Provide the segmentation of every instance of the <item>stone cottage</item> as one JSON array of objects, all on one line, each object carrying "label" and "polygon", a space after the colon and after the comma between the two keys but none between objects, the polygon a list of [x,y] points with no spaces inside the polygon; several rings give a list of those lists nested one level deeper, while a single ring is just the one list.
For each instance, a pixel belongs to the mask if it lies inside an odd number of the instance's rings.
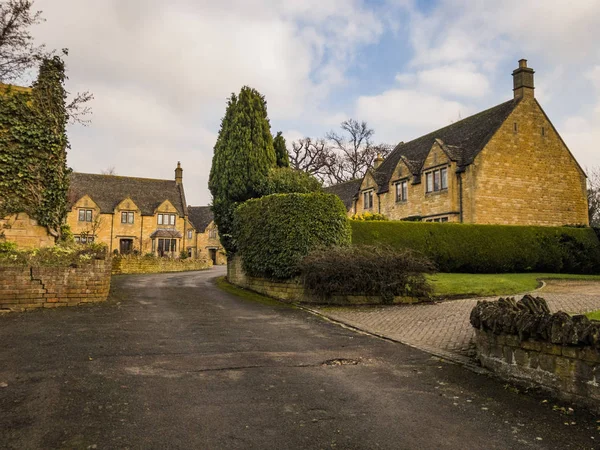
[{"label": "stone cottage", "polygon": [[588,225],[586,175],[568,148],[534,96],[534,71],[527,66],[527,61],[522,59],[513,73],[513,99],[406,143],[399,143],[385,160],[377,162],[361,181],[331,187],[328,191],[336,193],[349,204],[349,213],[380,212],[393,220],[411,220],[492,224],[559,226],[570,224]]},{"label": "stone cottage", "polygon": [[[188,214],[183,184],[183,170],[178,162],[174,180],[169,180],[80,173],[74,172],[70,176],[69,206],[70,210],[67,215],[67,223],[70,227],[77,243],[102,242],[108,245],[110,251],[125,254],[136,251],[142,254],[152,253],[158,256],[180,257],[182,251],[191,257],[210,257],[210,248],[221,249],[215,225],[206,224],[202,229],[196,228]],[[198,242],[207,244],[200,249]]]},{"label": "stone cottage", "polygon": [[226,264],[227,262],[225,251],[220,242],[217,228],[214,219],[212,209],[208,206],[188,206],[188,210],[189,220],[195,230],[195,234],[190,234],[192,240],[188,242],[188,252],[189,256],[204,254],[217,265]]}]

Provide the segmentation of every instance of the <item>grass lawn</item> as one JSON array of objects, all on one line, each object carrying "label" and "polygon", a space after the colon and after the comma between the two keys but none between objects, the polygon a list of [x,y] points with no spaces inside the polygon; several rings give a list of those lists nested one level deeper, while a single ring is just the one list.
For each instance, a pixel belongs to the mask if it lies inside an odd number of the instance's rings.
[{"label": "grass lawn", "polygon": [[542,285],[538,280],[561,279],[600,281],[600,275],[580,275],[558,274],[528,273],[506,274],[470,274],[448,273],[438,273],[427,277],[434,287],[434,297],[454,297],[510,295],[522,293],[533,290]]},{"label": "grass lawn", "polygon": [[596,311],[593,311],[585,314],[589,319],[594,320],[600,321],[600,310]]}]

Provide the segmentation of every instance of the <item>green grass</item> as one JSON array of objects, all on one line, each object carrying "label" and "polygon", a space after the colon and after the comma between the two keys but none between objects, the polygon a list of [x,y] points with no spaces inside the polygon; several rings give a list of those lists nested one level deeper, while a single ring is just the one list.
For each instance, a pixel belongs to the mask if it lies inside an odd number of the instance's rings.
[{"label": "green grass", "polygon": [[585,314],[589,319],[593,320],[600,321],[600,310],[596,311],[589,312]]},{"label": "green grass", "polygon": [[216,279],[216,283],[217,287],[224,291],[246,300],[259,303],[268,306],[278,307],[295,308],[294,305],[285,303],[249,290],[238,287],[228,282],[225,276]]},{"label": "green grass", "polygon": [[532,291],[541,285],[540,280],[558,279],[600,281],[600,275],[581,275],[559,274],[529,273],[505,274],[471,274],[449,273],[438,273],[427,277],[434,287],[434,297],[458,297],[481,296],[512,295]]}]

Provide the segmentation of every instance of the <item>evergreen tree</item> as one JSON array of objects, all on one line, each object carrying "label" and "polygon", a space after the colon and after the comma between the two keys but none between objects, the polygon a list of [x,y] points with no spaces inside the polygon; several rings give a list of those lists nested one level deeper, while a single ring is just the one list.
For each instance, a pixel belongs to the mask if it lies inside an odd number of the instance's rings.
[{"label": "evergreen tree", "polygon": [[235,252],[235,244],[231,238],[232,216],[236,204],[261,195],[261,189],[264,185],[270,169],[276,166],[276,159],[267,111],[266,101],[262,95],[254,89],[244,86],[238,96],[232,94],[228,101],[215,147],[209,179],[209,188],[213,197],[212,208],[223,246],[229,252]]},{"label": "evergreen tree", "polygon": [[278,131],[273,143],[276,156],[277,160],[277,167],[289,167],[289,158],[285,139],[282,135],[282,131]]}]

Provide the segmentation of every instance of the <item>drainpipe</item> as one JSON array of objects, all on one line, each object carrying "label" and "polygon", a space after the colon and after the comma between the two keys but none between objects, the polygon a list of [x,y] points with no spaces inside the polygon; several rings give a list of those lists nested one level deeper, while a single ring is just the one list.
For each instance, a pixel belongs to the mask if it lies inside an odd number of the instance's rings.
[{"label": "drainpipe", "polygon": [[110,247],[110,254],[112,258],[113,244],[113,239],[114,221],[114,212],[113,210],[111,221],[111,228]]},{"label": "drainpipe", "polygon": [[377,193],[378,205],[378,213],[381,214],[381,210],[380,195],[381,194]]},{"label": "drainpipe", "polygon": [[143,255],[143,216],[140,209],[140,212],[140,251],[140,255]]},{"label": "drainpipe", "polygon": [[457,173],[458,177],[459,197],[459,217],[460,223],[463,223],[463,189],[462,176],[462,172]]}]

